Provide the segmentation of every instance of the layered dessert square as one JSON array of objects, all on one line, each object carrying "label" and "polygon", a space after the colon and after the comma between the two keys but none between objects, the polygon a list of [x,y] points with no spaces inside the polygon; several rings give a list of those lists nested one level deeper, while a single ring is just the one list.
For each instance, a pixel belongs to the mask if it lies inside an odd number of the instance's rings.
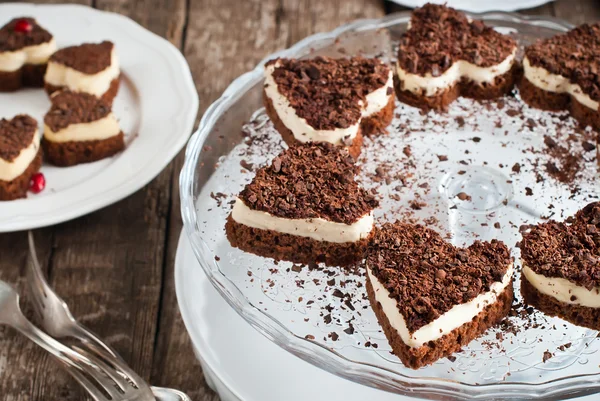
[{"label": "layered dessert square", "polygon": [[0,29],[0,92],[15,91],[25,86],[42,87],[48,60],[56,49],[56,43],[52,35],[38,24],[35,19],[27,17],[14,18]]},{"label": "layered dessert square", "polygon": [[583,124],[593,126],[596,130],[600,130],[600,23],[592,24],[584,24],[566,33],[545,40],[541,40],[530,46],[526,47],[523,62],[523,75],[519,85],[521,97],[527,103],[533,107],[552,111],[569,110],[573,117]]},{"label": "layered dessert square", "polygon": [[379,205],[372,193],[360,188],[354,177],[358,169],[354,164],[354,160],[345,149],[329,143],[313,143],[291,146],[274,159],[271,164],[258,170],[255,177],[238,196],[226,224],[226,234],[232,246],[260,256],[306,264],[322,262],[332,266],[345,266],[362,259],[373,229],[373,209]]},{"label": "layered dessert square", "polygon": [[105,100],[86,93],[78,93],[65,90],[51,94],[52,106],[44,118],[44,131],[42,143],[46,159],[49,163],[59,166],[72,166],[78,164],[91,162],[112,156],[124,149],[124,135],[109,105]]},{"label": "layered dessert square", "polygon": [[108,41],[98,43],[88,43],[77,46],[66,47],[53,54],[48,63],[48,67],[44,78],[46,91],[51,94],[58,90],[67,89],[73,92],[79,92],[91,94],[111,104],[119,89],[120,71],[117,53],[114,44]]},{"label": "layered dessert square", "polygon": [[596,330],[600,329],[600,202],[590,203],[577,213],[572,223],[549,221],[533,227],[524,235],[520,244],[522,261],[521,292],[526,303],[551,316],[557,316],[574,324],[587,327]]},{"label": "layered dessert square", "polygon": [[13,200],[26,197],[32,176],[40,169],[42,162],[42,157],[37,121],[28,115],[18,115],[11,119],[0,119],[0,201]]},{"label": "layered dessert square", "polygon": [[443,110],[459,96],[463,96],[478,99],[488,99],[500,97],[512,90],[518,73],[518,64],[515,59],[518,44],[510,36],[501,34],[478,20],[471,20],[464,14],[444,5],[427,4],[412,13],[409,30],[402,36],[399,48],[395,79],[396,94],[399,100],[410,105],[424,109]]},{"label": "layered dessert square", "polygon": [[443,240],[439,233],[422,226],[398,222],[386,223],[375,231],[369,246],[365,261],[367,276],[367,295],[395,355],[408,367],[415,369],[428,365],[459,350],[505,317],[509,312],[513,298],[513,288],[512,279],[513,265],[509,250],[501,241],[483,242],[477,241],[467,248],[457,248]]},{"label": "layered dessert square", "polygon": [[264,101],[267,113],[278,131],[288,145],[311,142],[325,142],[348,148],[351,155],[356,158],[360,154],[363,135],[370,135],[383,132],[393,119],[394,102],[393,79],[389,67],[379,60],[359,57],[348,59],[335,59],[323,57],[308,60],[280,59],[269,61],[265,67]]}]

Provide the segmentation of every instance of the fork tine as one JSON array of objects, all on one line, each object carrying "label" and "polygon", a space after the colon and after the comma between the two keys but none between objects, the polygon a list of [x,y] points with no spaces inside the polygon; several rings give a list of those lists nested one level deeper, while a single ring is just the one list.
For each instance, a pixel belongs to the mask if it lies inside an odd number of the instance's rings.
[{"label": "fork tine", "polygon": [[122,376],[112,367],[93,354],[82,348],[77,346],[71,347],[77,352],[89,359],[92,363],[96,365],[113,380],[118,387],[123,394],[128,384]]},{"label": "fork tine", "polygon": [[68,368],[67,370],[70,375],[84,388],[95,401],[110,401],[93,383],[78,370],[74,368]]}]

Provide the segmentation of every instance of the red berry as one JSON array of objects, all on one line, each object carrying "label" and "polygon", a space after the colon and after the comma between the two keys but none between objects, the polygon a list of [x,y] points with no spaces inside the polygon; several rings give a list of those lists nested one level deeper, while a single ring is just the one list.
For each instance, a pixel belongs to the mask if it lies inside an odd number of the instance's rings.
[{"label": "red berry", "polygon": [[46,184],[45,178],[43,174],[44,173],[36,173],[31,177],[30,186],[30,191],[36,194],[41,192],[45,188]]},{"label": "red berry", "polygon": [[15,24],[14,29],[16,32],[27,33],[32,31],[33,27],[33,26],[30,21],[29,21],[25,19],[19,19]]}]

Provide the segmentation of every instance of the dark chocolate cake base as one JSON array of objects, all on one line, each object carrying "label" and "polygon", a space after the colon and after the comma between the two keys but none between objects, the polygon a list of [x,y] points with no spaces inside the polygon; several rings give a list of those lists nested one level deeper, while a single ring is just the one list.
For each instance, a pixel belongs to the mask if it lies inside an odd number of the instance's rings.
[{"label": "dark chocolate cake base", "polygon": [[522,275],[521,282],[521,293],[525,303],[532,306],[550,316],[557,316],[576,325],[587,327],[594,330],[600,330],[600,308],[594,308],[571,304],[564,303],[551,296],[541,293]]},{"label": "dark chocolate cake base", "polygon": [[395,106],[395,100],[394,96],[391,96],[389,102],[382,110],[375,114],[371,116],[365,117],[361,120],[361,131],[364,136],[368,136],[380,134],[384,133],[387,127],[391,122],[393,118],[394,114]]},{"label": "dark chocolate cake base", "polygon": [[0,201],[6,201],[25,198],[30,185],[31,177],[38,172],[42,164],[42,150],[40,149],[26,170],[12,181],[6,181],[0,180]]},{"label": "dark chocolate cake base", "polygon": [[26,64],[18,70],[8,72],[0,71],[0,92],[10,92],[18,90],[24,87],[44,87],[44,77],[46,70],[47,64],[41,64],[37,65],[31,64]]},{"label": "dark chocolate cake base", "polygon": [[66,167],[84,163],[94,162],[114,155],[123,150],[125,146],[124,141],[124,135],[122,131],[119,134],[103,140],[85,141],[55,142],[42,138],[42,146],[44,150],[46,160],[51,164],[62,167]]},{"label": "dark chocolate cake base", "polygon": [[[270,99],[263,90],[263,100],[266,111],[274,126],[288,146],[301,143],[294,136],[291,130],[287,128],[283,122],[279,117],[273,106],[271,99]],[[359,128],[359,130],[352,142],[347,148],[350,155],[357,159],[360,154],[363,142],[362,128]],[[392,115],[393,117],[393,110]]]},{"label": "dark chocolate cake base", "polygon": [[[120,84],[120,76],[111,81],[111,83],[108,89],[100,98],[107,102],[110,106],[111,105],[118,92]],[[55,92],[60,90],[67,89],[65,86],[56,86],[45,83],[44,87],[49,96],[50,95]]]},{"label": "dark chocolate cake base", "polygon": [[516,64],[506,73],[497,77],[492,84],[484,83],[483,85],[467,79],[463,79],[443,92],[432,96],[425,96],[402,89],[400,79],[394,74],[394,85],[397,97],[401,102],[426,110],[434,109],[439,111],[446,110],[448,106],[460,96],[471,98],[478,100],[494,99],[505,95],[511,92],[520,75],[520,66]]},{"label": "dark chocolate cake base", "polygon": [[593,110],[579,102],[568,93],[557,93],[548,91],[541,89],[534,85],[526,78],[522,77],[519,81],[519,89],[521,97],[526,103],[532,107],[544,110],[553,111],[557,111],[568,110],[575,119],[583,125],[591,125],[595,130],[600,130],[600,112]]},{"label": "dark chocolate cake base", "polygon": [[369,238],[354,243],[334,243],[316,240],[309,238],[280,233],[272,230],[265,230],[253,228],[236,222],[229,215],[225,227],[227,236],[232,246],[259,256],[305,264],[316,263],[324,263],[329,266],[349,266],[361,260],[367,247]]},{"label": "dark chocolate cake base", "polygon": [[392,348],[394,354],[399,357],[406,367],[417,369],[431,364],[443,357],[449,356],[455,352],[460,351],[462,347],[481,335],[488,329],[501,321],[508,313],[511,307],[513,299],[513,286],[512,282],[498,297],[495,303],[489,305],[470,322],[466,323],[440,338],[416,348],[406,345],[396,330],[391,325],[380,303],[376,301],[374,291],[370,280],[367,275],[366,287],[369,300],[377,318]]}]

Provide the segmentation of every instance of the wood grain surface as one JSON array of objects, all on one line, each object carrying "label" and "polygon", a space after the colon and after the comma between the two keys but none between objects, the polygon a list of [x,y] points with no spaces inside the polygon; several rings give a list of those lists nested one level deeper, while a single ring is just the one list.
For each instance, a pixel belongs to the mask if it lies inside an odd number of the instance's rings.
[{"label": "wood grain surface", "polygon": [[[178,175],[184,161],[181,153],[159,176],[141,190],[116,204],[70,222],[35,231],[41,259],[52,284],[73,310],[75,316],[115,347],[134,369],[153,384],[178,388],[186,392],[196,401],[218,400],[217,395],[206,385],[199,365],[195,358],[178,309],[175,295],[173,273],[177,243],[182,226],[179,208]],[[76,2],[128,16],[181,49],[191,68],[200,98],[200,116],[235,77],[250,69],[267,54],[286,47],[315,32],[327,31],[354,19],[378,17],[405,8],[378,0],[82,0]],[[8,401],[30,401],[79,400],[87,398],[75,382],[52,360],[12,330],[0,326],[0,399]],[[26,232],[0,234],[0,279],[13,283],[21,293],[25,292],[24,270],[27,259]],[[566,19],[576,24],[600,19],[600,2],[593,0],[562,0],[525,12],[529,14],[544,14]],[[31,316],[25,297],[21,303]]]}]

